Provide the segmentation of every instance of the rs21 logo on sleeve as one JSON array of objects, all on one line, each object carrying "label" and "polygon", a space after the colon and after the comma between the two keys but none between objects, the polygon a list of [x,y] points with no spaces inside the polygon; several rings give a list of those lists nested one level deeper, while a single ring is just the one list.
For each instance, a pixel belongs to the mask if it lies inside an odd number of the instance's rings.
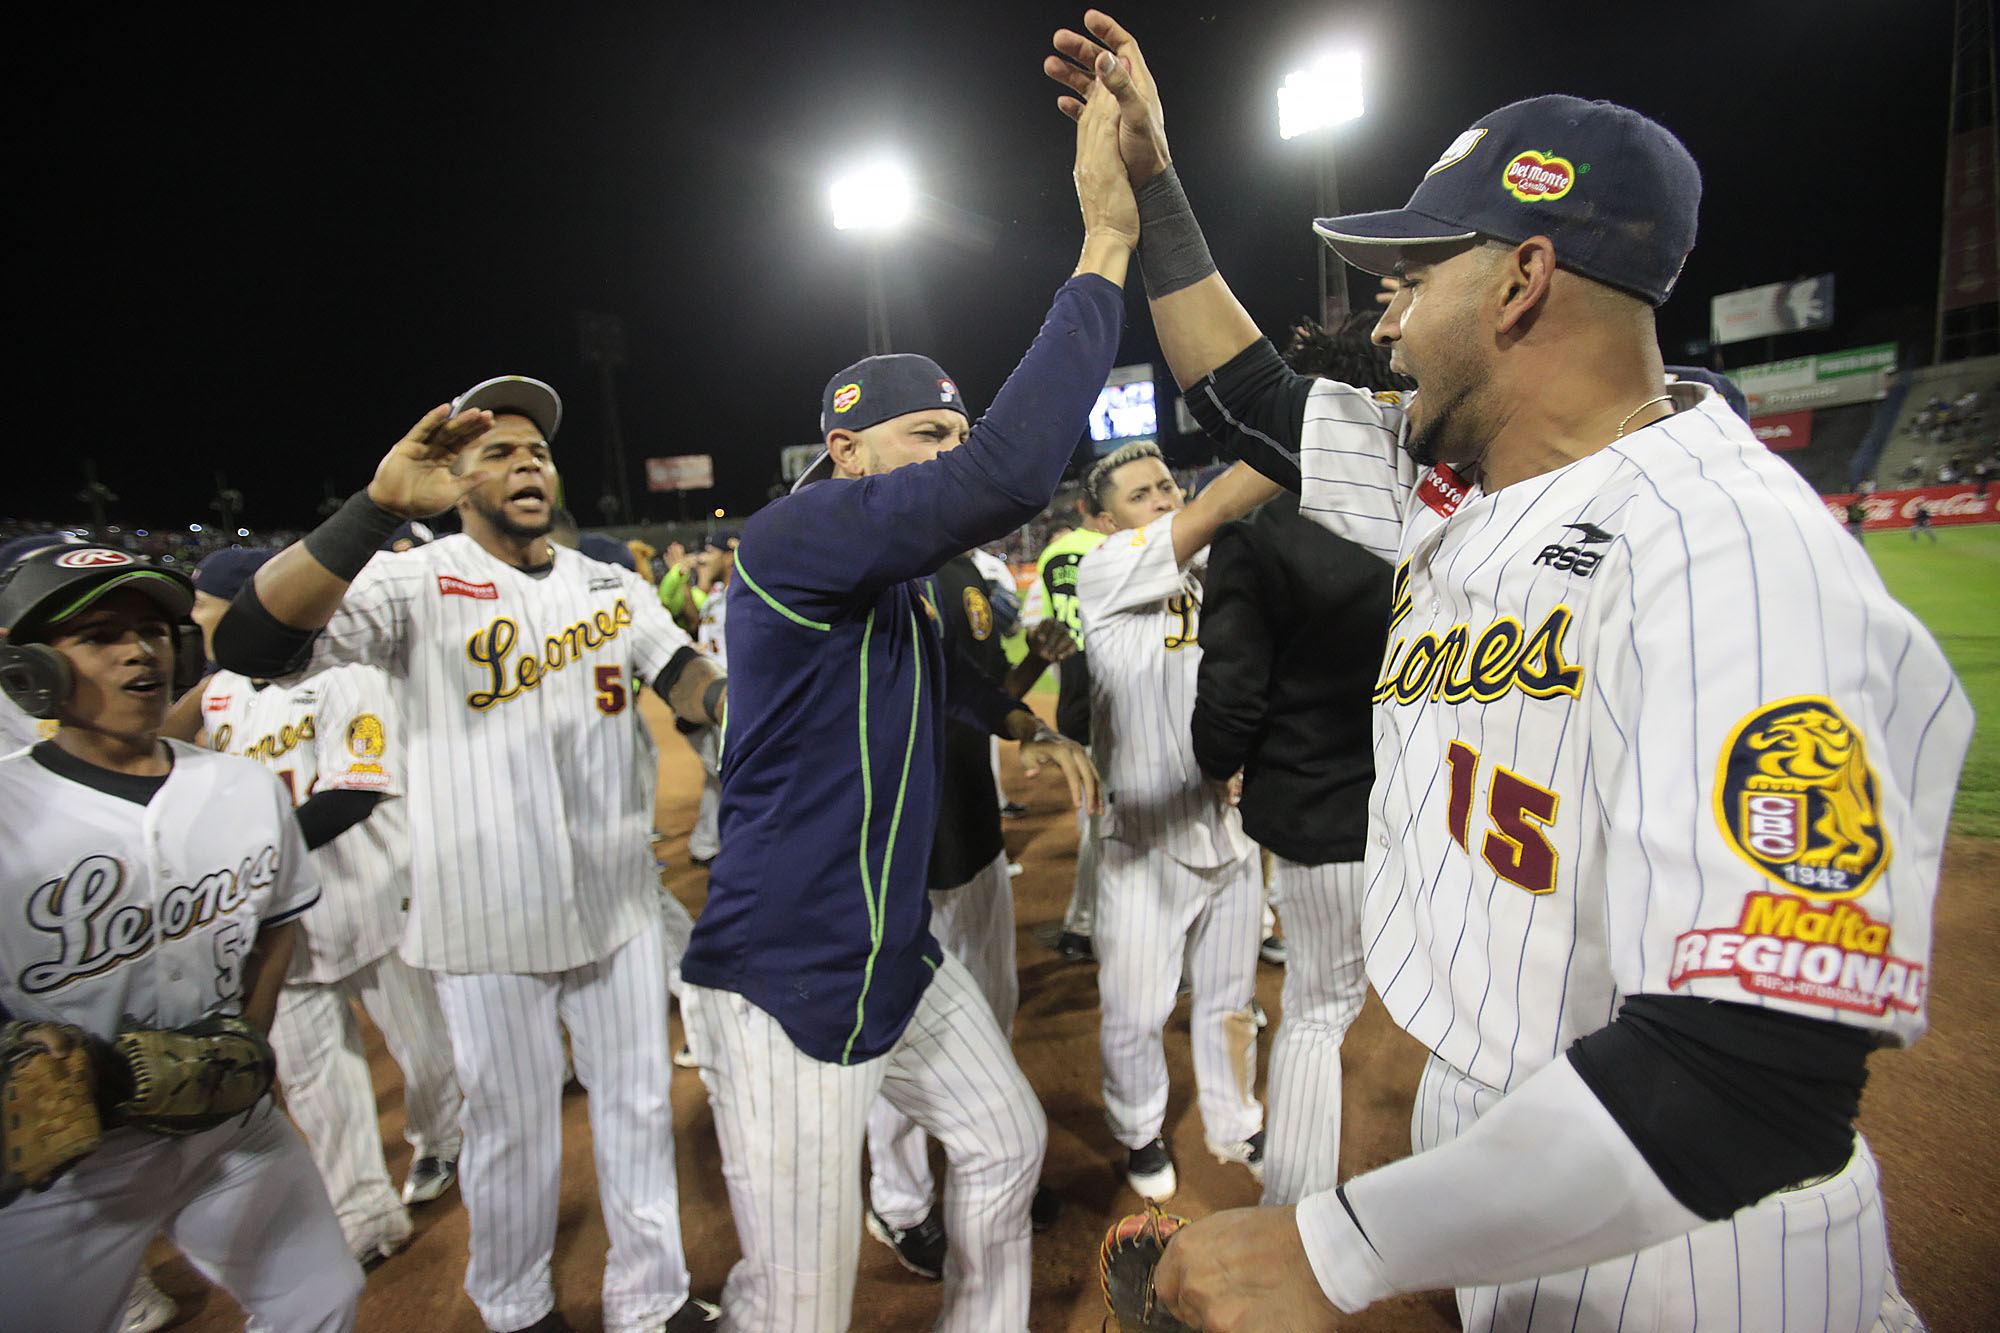
[{"label": "rs21 logo on sleeve", "polygon": [[1716,815],[1726,837],[1741,857],[1790,890],[1820,899],[1852,899],[1864,893],[1888,863],[1891,845],[1881,820],[1877,779],[1869,765],[1862,736],[1828,698],[1805,695],[1772,703],[1738,722],[1725,743],[1715,789]]}]

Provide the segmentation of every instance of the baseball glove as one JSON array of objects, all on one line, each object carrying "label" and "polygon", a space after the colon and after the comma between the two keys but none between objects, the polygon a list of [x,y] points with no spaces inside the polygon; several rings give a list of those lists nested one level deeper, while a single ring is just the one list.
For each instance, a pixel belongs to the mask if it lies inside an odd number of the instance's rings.
[{"label": "baseball glove", "polygon": [[112,1044],[109,1062],[119,1095],[114,1095],[109,1110],[112,1122],[166,1134],[190,1134],[209,1129],[253,1108],[271,1088],[276,1076],[276,1058],[265,1036],[240,1018],[217,1015],[175,1030],[137,1027],[120,1031]]},{"label": "baseball glove", "polygon": [[[0,1207],[12,1202],[25,1189],[40,1191],[100,1144],[102,1128],[96,1105],[96,1078],[86,1033],[70,1025],[9,1022],[0,1031]],[[68,1052],[59,1056],[29,1033],[36,1028],[53,1029],[67,1040]]]},{"label": "baseball glove", "polygon": [[1128,1333],[1195,1333],[1192,1329],[1158,1305],[1152,1278],[1169,1239],[1187,1221],[1149,1204],[1147,1213],[1125,1216],[1108,1230],[1100,1248],[1100,1276],[1105,1300],[1120,1329]]}]

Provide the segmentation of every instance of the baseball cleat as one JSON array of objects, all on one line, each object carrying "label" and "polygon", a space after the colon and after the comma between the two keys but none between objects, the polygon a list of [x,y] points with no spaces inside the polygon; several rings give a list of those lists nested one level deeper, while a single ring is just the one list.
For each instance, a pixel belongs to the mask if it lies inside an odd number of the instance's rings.
[{"label": "baseball cleat", "polygon": [[360,1237],[349,1237],[349,1245],[356,1259],[364,1269],[370,1268],[407,1247],[413,1235],[413,1225],[406,1211],[399,1209],[378,1219]]},{"label": "baseball cleat", "polygon": [[672,1062],[676,1067],[690,1069],[699,1068],[699,1062],[692,1052],[690,1046],[684,1043],[672,1056]]},{"label": "baseball cleat", "polygon": [[141,1268],[127,1301],[119,1328],[120,1333],[154,1333],[174,1320],[178,1312],[177,1303],[158,1288],[147,1271]]},{"label": "baseball cleat", "polygon": [[1265,938],[1260,947],[1259,955],[1263,962],[1276,966],[1283,966],[1287,963],[1288,953],[1286,942],[1276,935]]},{"label": "baseball cleat", "polygon": [[1153,1202],[1165,1201],[1177,1191],[1177,1176],[1172,1158],[1164,1139],[1157,1138],[1140,1148],[1128,1150],[1126,1170],[1129,1183],[1141,1197]]},{"label": "baseball cleat", "polygon": [[1063,1210],[1063,1200],[1049,1185],[1039,1185],[1032,1200],[1030,1211],[1031,1229],[1034,1234],[1044,1234],[1053,1227]]},{"label": "baseball cleat", "polygon": [[402,1201],[407,1205],[429,1202],[437,1199],[453,1187],[457,1178],[457,1159],[428,1156],[417,1159],[413,1164],[401,1192]]},{"label": "baseball cleat", "polygon": [[1220,1145],[1210,1142],[1206,1145],[1218,1161],[1225,1164],[1240,1163],[1246,1166],[1256,1181],[1261,1184],[1264,1177],[1264,1157],[1265,1131],[1261,1129],[1244,1141],[1228,1145]]},{"label": "baseball cleat", "polygon": [[1055,950],[1060,956],[1070,961],[1085,962],[1096,962],[1092,938],[1088,935],[1064,930],[1056,941]]},{"label": "baseball cleat", "polygon": [[660,1333],[676,1333],[708,1325],[719,1324],[721,1311],[717,1305],[690,1296],[679,1309],[665,1321]]},{"label": "baseball cleat", "polygon": [[891,1226],[870,1207],[866,1214],[866,1227],[871,1235],[892,1249],[903,1267],[925,1279],[936,1280],[941,1278],[947,1242],[940,1207],[934,1204],[925,1218],[913,1227],[899,1229]]}]

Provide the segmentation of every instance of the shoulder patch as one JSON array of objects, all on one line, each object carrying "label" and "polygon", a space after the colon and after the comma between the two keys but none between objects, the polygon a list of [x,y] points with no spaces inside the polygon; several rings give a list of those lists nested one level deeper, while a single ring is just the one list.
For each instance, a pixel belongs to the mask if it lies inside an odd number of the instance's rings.
[{"label": "shoulder patch", "polygon": [[357,758],[371,760],[381,757],[386,747],[385,730],[378,716],[371,713],[360,713],[349,722],[346,732],[347,749]]},{"label": "shoulder patch", "polygon": [[989,600],[979,588],[968,586],[963,590],[963,606],[968,625],[975,639],[983,642],[990,637],[994,627],[993,616]]},{"label": "shoulder patch", "polygon": [[1130,541],[1130,545],[1135,548],[1143,547],[1146,543],[1145,529],[1141,528],[1134,530]]},{"label": "shoulder patch", "polygon": [[1891,848],[1880,818],[1878,782],[1867,760],[1862,736],[1828,698],[1803,695],[1771,703],[1739,721],[1724,744],[1715,789],[1716,818],[1732,847],[1750,864],[1791,891],[1822,899],[1853,899],[1865,893],[1889,861]]}]

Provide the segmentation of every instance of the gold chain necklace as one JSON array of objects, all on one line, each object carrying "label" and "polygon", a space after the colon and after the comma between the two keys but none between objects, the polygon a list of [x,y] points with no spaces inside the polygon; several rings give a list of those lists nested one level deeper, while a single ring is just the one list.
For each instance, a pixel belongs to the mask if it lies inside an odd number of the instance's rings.
[{"label": "gold chain necklace", "polygon": [[1637,415],[1648,407],[1657,403],[1671,403],[1671,395],[1663,394],[1642,403],[1622,419],[1614,436],[1614,441],[1622,438],[1630,421]]}]

